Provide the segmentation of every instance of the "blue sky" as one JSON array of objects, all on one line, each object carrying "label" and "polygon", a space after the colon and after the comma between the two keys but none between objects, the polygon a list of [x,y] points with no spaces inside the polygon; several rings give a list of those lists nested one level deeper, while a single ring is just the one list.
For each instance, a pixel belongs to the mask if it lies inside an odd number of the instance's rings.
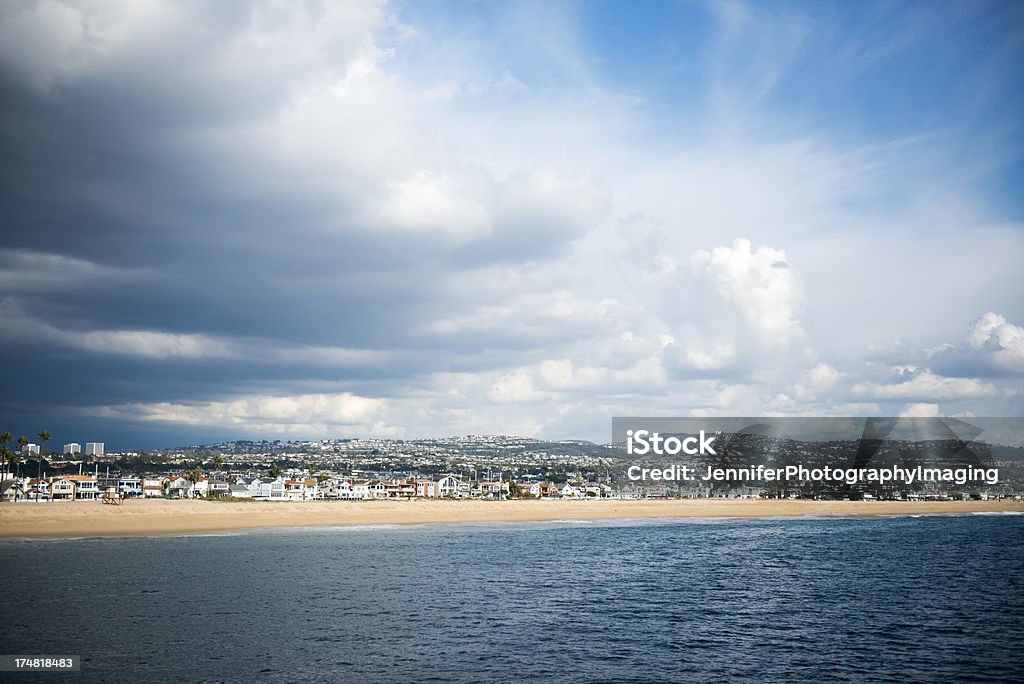
[{"label": "blue sky", "polygon": [[58,441],[105,441],[115,447],[153,447],[224,438],[403,437],[496,432],[606,440],[613,415],[1023,415],[1024,359],[1021,91],[1024,14],[1017,3],[526,3],[245,3],[219,5],[102,1],[66,4],[52,0],[0,8],[0,143],[3,147],[0,264],[0,348],[10,363],[0,416],[15,434],[49,429]]}]

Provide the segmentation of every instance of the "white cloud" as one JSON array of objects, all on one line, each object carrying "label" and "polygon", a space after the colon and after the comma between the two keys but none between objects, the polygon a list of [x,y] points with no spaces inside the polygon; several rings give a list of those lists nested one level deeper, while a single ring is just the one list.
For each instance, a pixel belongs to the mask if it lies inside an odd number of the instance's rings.
[{"label": "white cloud", "polygon": [[931,403],[913,403],[905,405],[900,412],[898,417],[941,417],[941,413],[937,404]]},{"label": "white cloud", "polygon": [[720,343],[707,346],[700,346],[695,343],[687,346],[685,353],[688,364],[698,370],[718,370],[728,367],[735,358],[736,351],[734,345],[727,343]]},{"label": "white cloud", "polygon": [[604,218],[610,206],[611,198],[609,191],[588,177],[563,177],[548,169],[542,168],[529,173],[516,174],[503,186],[497,208],[499,221],[510,230],[526,234],[530,239],[558,243],[567,238],[575,238],[596,227]]},{"label": "white cloud", "polygon": [[6,319],[8,324],[0,327],[0,337],[8,340],[45,345],[57,345],[99,354],[121,355],[155,359],[176,358],[196,359],[203,358],[222,358],[236,355],[232,342],[202,333],[172,333],[163,331],[104,329],[79,330],[58,327],[47,322],[23,315],[16,303],[11,300],[4,300],[0,305],[0,315]]},{"label": "white cloud", "polygon": [[460,240],[484,237],[491,232],[494,219],[489,211],[481,204],[468,197],[448,179],[421,172],[406,180],[388,183],[389,193],[387,198],[375,211],[377,220],[385,226],[416,231],[446,233]]},{"label": "white cloud", "polygon": [[1003,316],[989,311],[971,323],[966,338],[966,343],[970,349],[991,354],[997,364],[1008,369],[1024,370],[1024,328],[1010,323]]},{"label": "white cloud", "polygon": [[336,434],[338,430],[355,429],[384,436],[394,435],[394,429],[379,421],[386,415],[387,403],[383,400],[358,396],[350,393],[320,394],[264,395],[249,395],[229,400],[189,403],[159,402],[130,404],[104,407],[95,411],[96,415],[185,425],[237,429],[262,434]]},{"label": "white cloud", "polygon": [[530,375],[524,371],[518,370],[501,376],[494,385],[488,396],[493,401],[499,403],[519,403],[536,402],[543,398],[543,394],[537,391],[534,387]]},{"label": "white cloud", "polygon": [[997,396],[1001,393],[994,384],[972,378],[944,377],[933,373],[927,369],[922,370],[910,367],[895,369],[895,375],[900,378],[909,378],[901,382],[882,384],[866,382],[854,385],[851,392],[854,396],[879,400],[905,399],[936,400],[955,400],[988,398]]},{"label": "white cloud", "polygon": [[228,344],[204,334],[179,334],[140,330],[102,330],[82,333],[62,333],[61,337],[71,346],[94,352],[154,358],[169,358],[176,357],[193,359],[230,356],[231,352]]},{"label": "white cloud", "polygon": [[433,335],[447,335],[486,331],[520,336],[533,332],[558,335],[567,331],[588,331],[593,334],[610,326],[616,326],[622,307],[615,299],[607,298],[596,301],[581,298],[564,289],[543,292],[531,292],[513,295],[505,302],[480,307],[465,316],[432,322],[424,326],[423,332]]},{"label": "white cloud", "polygon": [[716,247],[711,250],[698,250],[692,255],[691,262],[699,272],[708,276],[717,287],[719,294],[726,300],[736,305],[753,333],[761,344],[769,348],[788,348],[795,339],[803,335],[797,315],[801,300],[799,276],[789,265],[785,251],[761,245],[755,251],[748,239],[738,238],[729,246]]},{"label": "white cloud", "polygon": [[818,364],[802,375],[798,383],[793,386],[792,390],[795,397],[801,400],[812,400],[827,396],[837,385],[842,375],[837,369],[823,362]]},{"label": "white cloud", "polygon": [[46,252],[28,250],[0,249],[0,291],[8,295],[19,293],[40,291],[78,289],[100,285],[120,284],[147,276],[147,272],[142,269],[116,268],[85,259]]}]

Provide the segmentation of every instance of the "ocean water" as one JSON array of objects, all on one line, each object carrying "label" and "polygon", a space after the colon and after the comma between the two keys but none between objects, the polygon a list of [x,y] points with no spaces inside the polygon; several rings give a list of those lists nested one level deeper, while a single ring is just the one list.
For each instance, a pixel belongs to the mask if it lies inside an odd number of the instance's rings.
[{"label": "ocean water", "polygon": [[1024,677],[1024,516],[973,515],[858,519],[810,519],[564,522],[541,524],[477,524],[406,527],[310,528],[226,535],[0,542],[0,565],[6,593],[0,623],[0,652],[83,655],[81,674],[7,675],[8,681],[391,681],[484,682],[528,680],[630,682],[659,681],[1021,681]]}]

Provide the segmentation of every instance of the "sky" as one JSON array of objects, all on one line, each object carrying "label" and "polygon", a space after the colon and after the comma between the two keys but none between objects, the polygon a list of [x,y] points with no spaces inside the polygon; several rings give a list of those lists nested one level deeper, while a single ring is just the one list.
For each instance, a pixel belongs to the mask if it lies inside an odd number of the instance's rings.
[{"label": "sky", "polygon": [[228,439],[410,438],[478,433],[608,441],[612,416],[921,415],[1024,417],[1024,9],[1016,2],[244,2],[46,1],[0,3],[0,353],[4,361],[0,430],[30,435],[49,429],[54,443],[104,441],[109,449],[158,448]]}]

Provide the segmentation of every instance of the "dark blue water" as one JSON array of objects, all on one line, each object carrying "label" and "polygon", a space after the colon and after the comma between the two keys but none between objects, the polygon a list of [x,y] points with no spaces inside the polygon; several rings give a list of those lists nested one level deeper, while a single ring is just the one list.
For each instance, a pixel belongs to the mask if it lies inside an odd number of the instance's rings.
[{"label": "dark blue water", "polygon": [[[103,681],[520,681],[526,679],[574,681],[715,681],[738,678],[773,681],[1020,681],[1024,674],[1024,518],[1020,515],[868,519],[438,526],[374,529],[309,529],[229,536],[0,542],[0,566],[6,589],[0,629],[1,652],[82,654],[83,673],[50,675],[49,679]],[[33,681],[33,675],[17,674],[10,681]]]}]

